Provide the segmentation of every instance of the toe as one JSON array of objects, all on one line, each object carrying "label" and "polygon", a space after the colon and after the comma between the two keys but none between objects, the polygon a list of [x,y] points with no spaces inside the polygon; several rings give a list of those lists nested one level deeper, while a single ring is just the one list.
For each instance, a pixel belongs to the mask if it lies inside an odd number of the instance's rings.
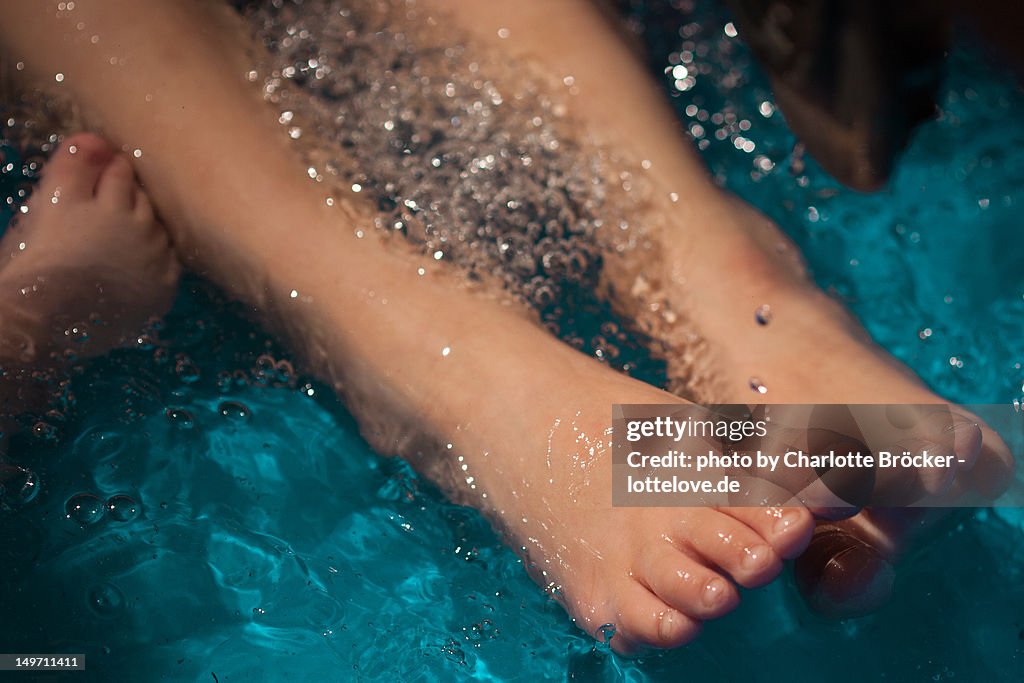
[{"label": "toe", "polygon": [[861,616],[877,609],[886,602],[891,594],[895,575],[892,565],[877,548],[859,538],[849,531],[834,525],[821,524],[806,551],[794,564],[794,576],[798,590],[811,609],[826,618],[840,619]]},{"label": "toe", "polygon": [[621,654],[633,654],[645,648],[671,648],[680,646],[694,639],[702,629],[700,622],[672,608],[640,584],[632,582],[620,591],[621,605],[626,605],[619,612],[615,625],[615,633],[610,642],[612,649]]},{"label": "toe", "polygon": [[103,171],[98,181],[96,192],[97,198],[112,210],[125,210],[133,208],[137,187],[134,177],[134,172],[128,159],[122,155],[116,155]]},{"label": "toe", "polygon": [[670,606],[695,619],[708,619],[720,617],[735,608],[739,602],[739,596],[734,586],[719,574],[687,555],[670,546],[647,553],[637,577],[659,598]]},{"label": "toe", "polygon": [[727,573],[740,585],[751,588],[763,585],[776,577],[781,570],[781,560],[763,538],[745,524],[717,510],[701,509],[697,514],[691,515],[682,520],[673,538],[683,546],[683,550],[689,549]]},{"label": "toe", "polygon": [[807,546],[811,539],[814,529],[814,518],[806,508],[800,507],[734,507],[719,510],[748,526],[767,542],[780,558],[791,559],[799,555]]},{"label": "toe", "polygon": [[82,133],[67,138],[46,165],[38,190],[43,196],[74,200],[92,198],[98,180],[109,162],[113,153],[111,147],[101,138],[92,134]]}]

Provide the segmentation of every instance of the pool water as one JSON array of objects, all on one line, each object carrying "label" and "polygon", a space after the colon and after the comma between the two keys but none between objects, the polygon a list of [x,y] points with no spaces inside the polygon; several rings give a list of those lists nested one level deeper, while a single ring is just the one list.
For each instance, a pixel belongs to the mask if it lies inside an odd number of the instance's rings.
[{"label": "pool water", "polygon": [[[743,605],[685,649],[637,660],[618,659],[575,629],[474,511],[449,504],[399,460],[379,458],[360,440],[355,424],[325,388],[294,374],[282,350],[206,285],[189,279],[166,322],[138,345],[84,367],[73,380],[74,416],[15,442],[14,458],[39,473],[39,497],[0,520],[0,642],[4,651],[87,652],[88,671],[71,680],[390,680],[773,681],[779,680],[1016,681],[1024,679],[1024,516],[1014,509],[979,510],[910,556],[900,569],[894,600],[875,616],[837,624],[820,621],[801,607],[788,578],[744,595]],[[656,9],[637,2],[631,20],[645,34],[655,75],[662,80],[716,177],[777,220],[801,245],[820,284],[849,304],[877,340],[953,401],[1004,403],[1022,396],[1024,349],[1024,246],[1019,235],[1024,166],[1023,92],[966,47],[953,53],[938,120],[921,129],[887,190],[869,197],[841,189],[799,153],[740,39],[723,31],[729,17],[707,4]],[[131,497],[103,515],[92,507],[116,494]],[[671,72],[682,63],[693,83]],[[68,519],[68,500],[80,505]]]}]

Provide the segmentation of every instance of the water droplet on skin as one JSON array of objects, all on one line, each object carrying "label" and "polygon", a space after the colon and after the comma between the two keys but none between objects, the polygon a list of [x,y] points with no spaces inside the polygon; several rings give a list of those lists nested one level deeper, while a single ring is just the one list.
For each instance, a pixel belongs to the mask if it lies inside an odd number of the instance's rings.
[{"label": "water droplet on skin", "polygon": [[755,377],[751,377],[749,381],[749,385],[752,390],[760,394],[767,394],[767,388],[761,381],[761,380]]},{"label": "water droplet on skin", "polygon": [[124,522],[130,521],[134,519],[139,515],[140,507],[138,503],[128,495],[119,494],[113,496],[108,499],[106,504],[107,510],[111,517],[117,521]]},{"label": "water droplet on skin", "polygon": [[71,325],[65,332],[65,336],[69,337],[71,340],[77,343],[83,343],[89,339],[89,336],[86,324],[83,322],[79,322]]},{"label": "water droplet on skin", "polygon": [[74,520],[83,525],[90,525],[99,521],[104,515],[105,506],[103,500],[94,494],[88,493],[80,493],[71,497],[66,503],[65,507],[67,518]]},{"label": "water droplet on skin", "polygon": [[770,306],[767,304],[763,304],[755,310],[755,319],[758,324],[763,326],[769,324],[772,319],[772,314]]},{"label": "water droplet on skin", "polygon": [[240,402],[234,401],[224,401],[219,405],[218,410],[223,417],[235,420],[243,420],[248,418],[251,414],[250,410],[247,406]]}]

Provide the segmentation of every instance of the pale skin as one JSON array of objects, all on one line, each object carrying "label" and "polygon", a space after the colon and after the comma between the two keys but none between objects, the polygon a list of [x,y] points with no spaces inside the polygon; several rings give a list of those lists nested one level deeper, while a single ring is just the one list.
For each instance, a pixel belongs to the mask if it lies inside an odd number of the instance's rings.
[{"label": "pale skin", "polygon": [[[611,508],[607,433],[612,403],[674,403],[682,399],[616,373],[554,340],[517,304],[495,293],[468,288],[455,273],[371,232],[368,208],[351,198],[329,208],[256,90],[241,77],[250,68],[244,32],[229,11],[204,2],[77,1],[74,12],[57,12],[55,3],[21,0],[10,3],[0,34],[4,48],[39,83],[53,83],[55,73],[64,74],[61,86],[113,143],[142,151],[134,166],[184,262],[255,308],[319,377],[335,386],[378,451],[403,455],[465,502],[479,506],[526,558],[539,582],[559,588],[559,598],[580,627],[595,635],[609,622],[617,628],[611,646],[620,652],[681,645],[697,635],[702,622],[734,609],[741,588],[768,582],[810,542],[815,520],[805,508],[631,509]],[[648,79],[598,14],[583,2],[452,3],[437,4],[482,43],[575,78],[580,91],[570,102],[575,119],[624,153],[651,161],[651,180],[666,197],[671,190],[688,199],[670,208],[663,264],[612,263],[606,275],[612,283],[643,266],[664,283],[714,352],[704,362],[711,380],[693,390],[696,397],[726,402],[875,402],[939,402],[909,373],[867,343],[847,316],[807,282],[792,258],[775,252],[782,237],[766,220],[713,187]],[[1006,472],[1008,458],[995,436],[970,442],[980,463],[958,479],[961,489],[986,488]],[[784,322],[766,329],[754,347],[734,332],[767,297]],[[862,514],[845,524],[893,552],[900,542]],[[613,304],[629,315],[645,314],[625,286]],[[755,373],[770,387],[768,396],[751,395],[747,381]],[[672,353],[684,353],[684,336],[665,332]],[[498,40],[497,28],[509,28],[510,39]]]},{"label": "pale skin", "polygon": [[174,297],[180,268],[165,231],[157,222],[150,202],[137,183],[129,160],[93,134],[70,137],[51,160],[27,207],[29,212],[13,222],[0,241],[0,363],[7,373],[0,381],[0,430],[6,435],[14,429],[10,415],[46,408],[46,396],[18,379],[20,371],[48,369],[59,373],[73,359],[102,355],[139,331],[146,319],[165,313]]}]

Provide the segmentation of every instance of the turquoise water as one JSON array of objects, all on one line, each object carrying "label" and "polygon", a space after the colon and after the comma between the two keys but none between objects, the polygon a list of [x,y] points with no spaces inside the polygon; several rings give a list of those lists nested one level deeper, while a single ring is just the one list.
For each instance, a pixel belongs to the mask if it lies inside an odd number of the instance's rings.
[{"label": "turquoise water", "polygon": [[[1017,510],[979,511],[910,557],[901,567],[894,601],[875,616],[840,624],[822,623],[802,608],[788,579],[744,595],[744,605],[685,649],[636,661],[619,659],[594,646],[533,583],[476,512],[447,503],[400,461],[379,458],[362,442],[351,419],[325,389],[289,372],[282,350],[204,284],[189,280],[165,325],[142,344],[87,366],[74,380],[75,417],[16,442],[13,457],[40,473],[40,496],[0,520],[1,649],[87,652],[89,670],[71,680],[398,680],[773,681],[777,680],[1016,681],[1024,679],[1024,518]],[[953,54],[940,119],[922,129],[887,191],[868,197],[841,190],[808,160],[794,168],[793,141],[779,115],[760,114],[768,92],[739,41],[721,31],[728,18],[702,7],[699,16],[634,13],[638,27],[646,24],[653,71],[660,76],[692,39],[695,83],[675,96],[683,123],[705,126],[703,155],[718,178],[780,222],[805,250],[819,282],[849,304],[877,339],[951,400],[991,404],[1021,397],[1024,355],[1024,255],[1017,215],[1024,185],[1024,119],[1012,115],[1024,105],[1024,93],[966,48]],[[80,493],[105,498],[130,495],[138,511],[125,502],[86,525],[66,517],[66,501]]]}]

